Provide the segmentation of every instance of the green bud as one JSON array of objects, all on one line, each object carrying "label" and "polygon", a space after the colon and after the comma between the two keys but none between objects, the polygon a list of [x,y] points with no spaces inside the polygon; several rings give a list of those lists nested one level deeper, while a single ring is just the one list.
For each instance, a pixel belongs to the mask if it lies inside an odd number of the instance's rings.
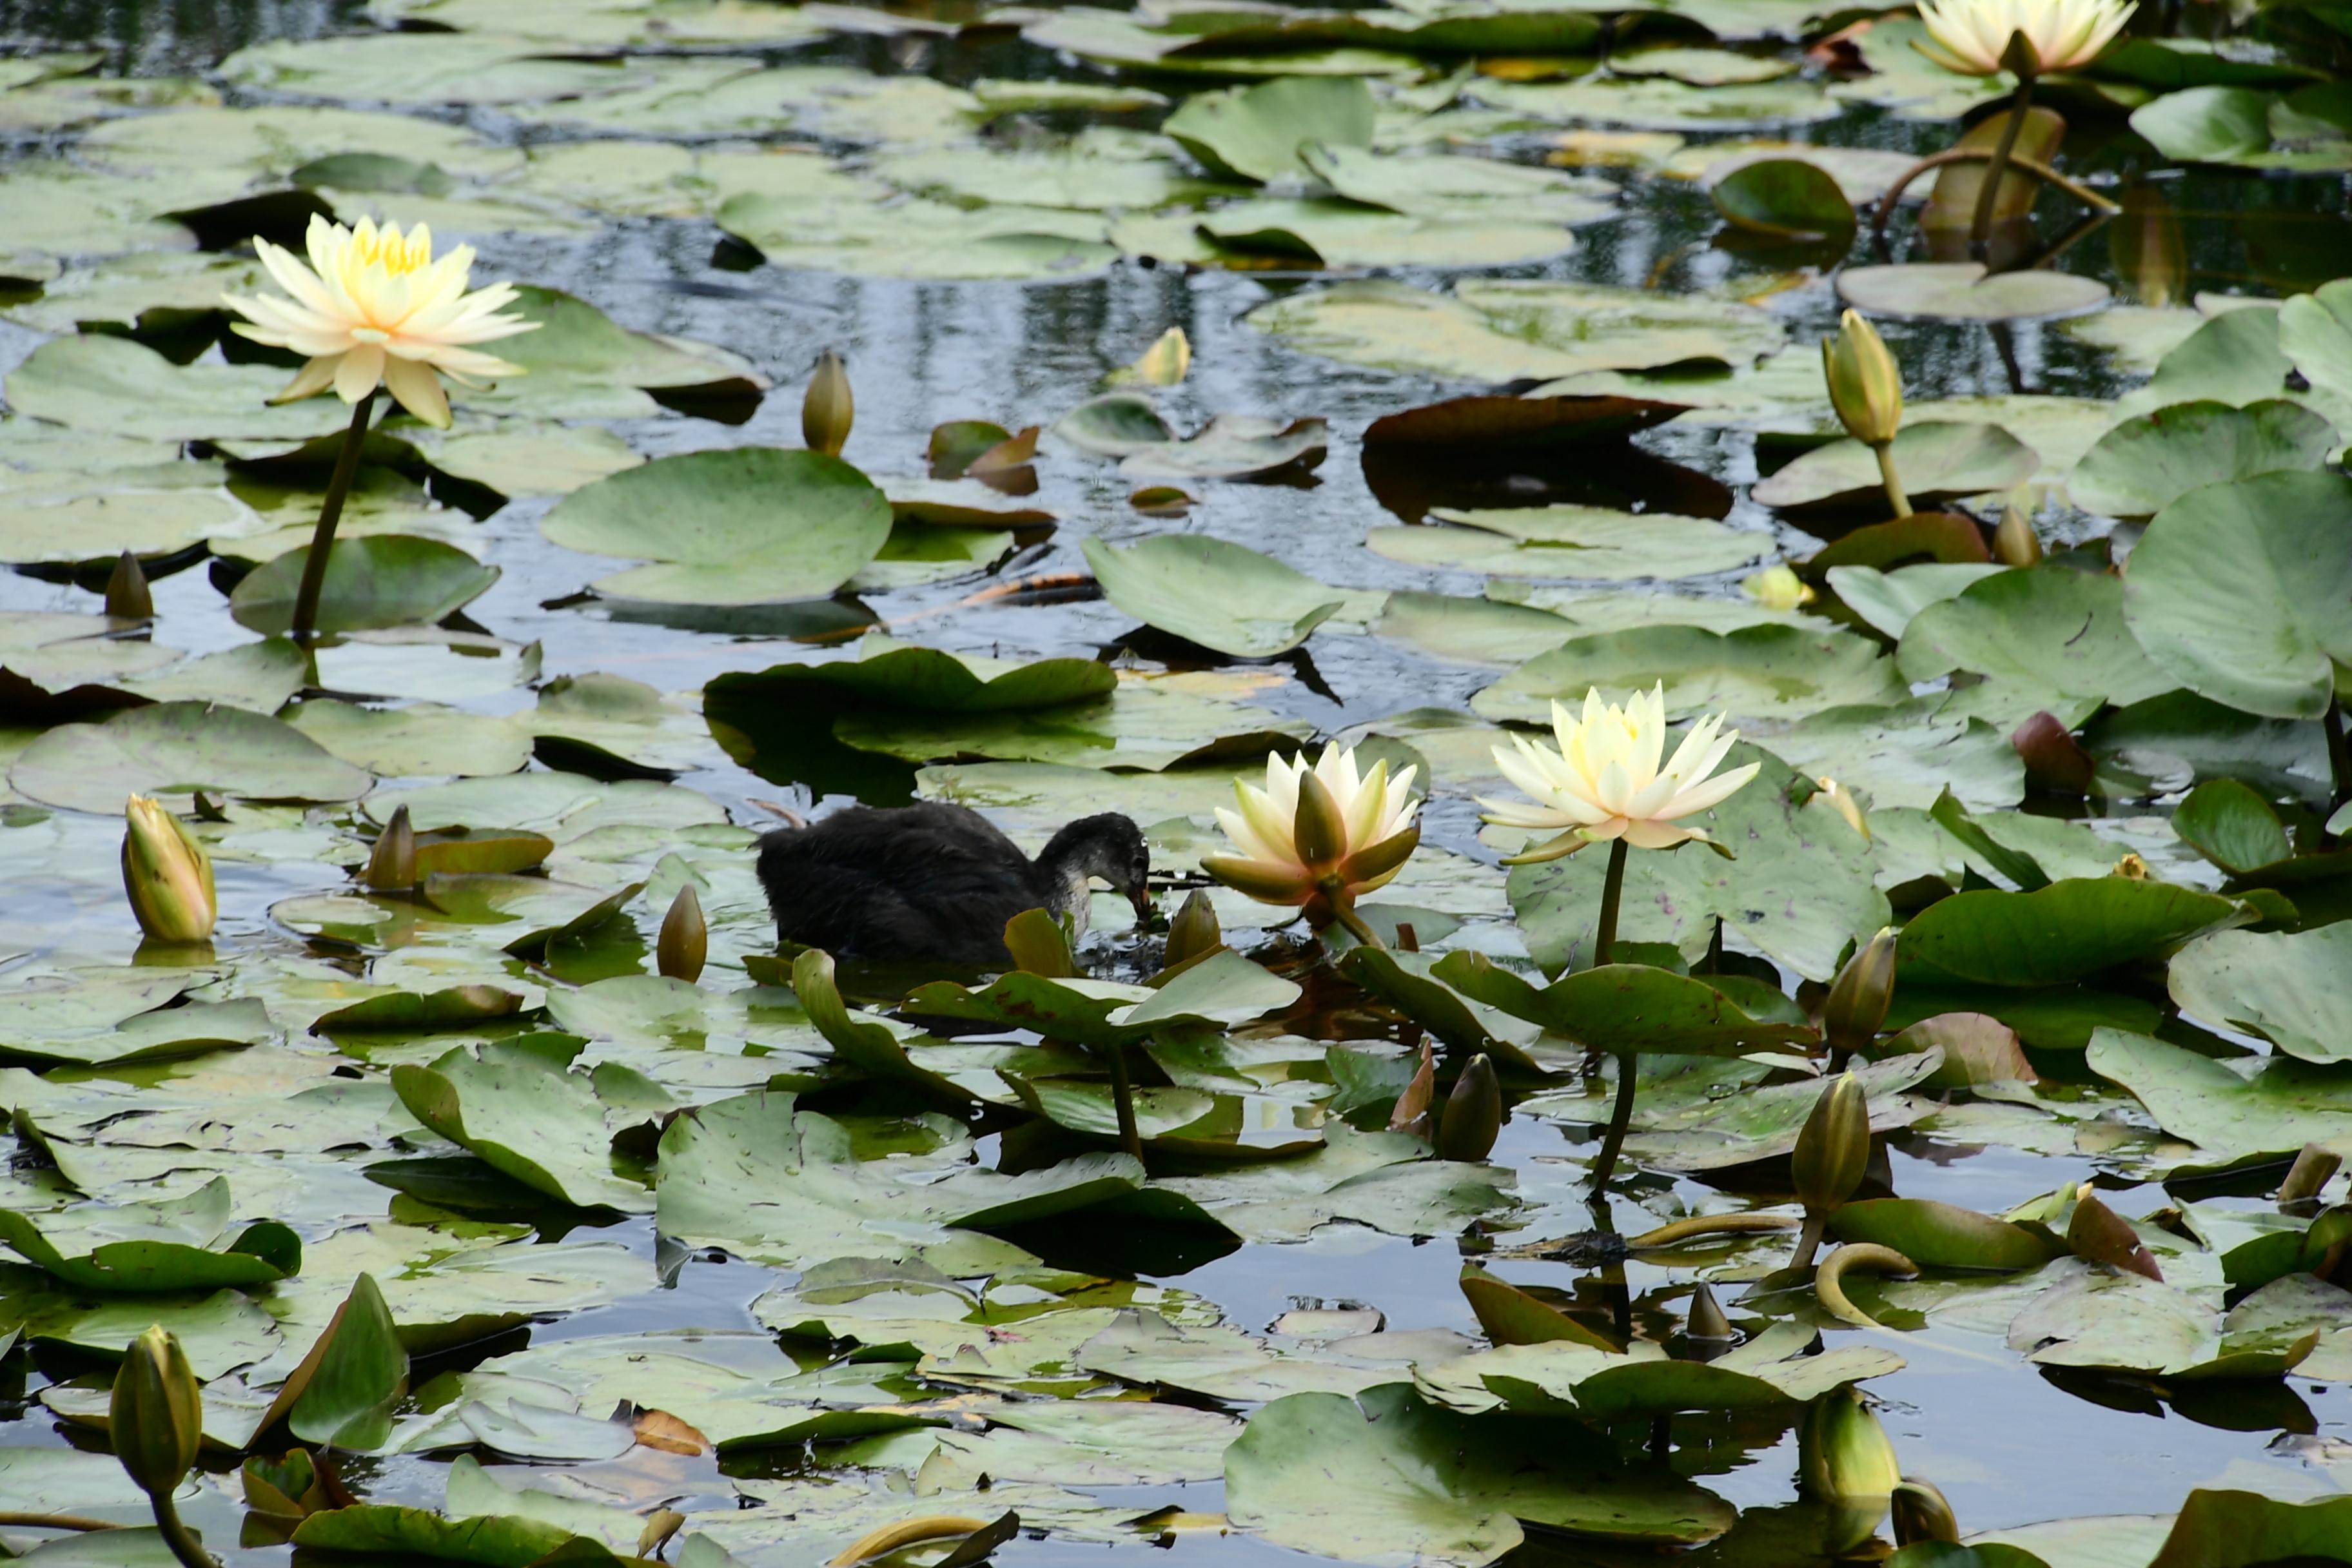
[{"label": "green bud", "polygon": [[850,434],[854,421],[854,399],[844,363],[830,348],[820,356],[804,395],[801,422],[805,447],[828,456],[839,457]]},{"label": "green bud", "polygon": [[1956,1516],[1948,1500],[1931,1481],[1906,1477],[1898,1482],[1891,1497],[1893,1533],[1898,1548],[1921,1542],[1957,1542],[1960,1539]]},{"label": "green bud", "polygon": [[1822,342],[1824,373],[1832,403],[1843,425],[1854,438],[1874,447],[1892,441],[1899,429],[1903,406],[1900,368],[1871,322],[1851,309],[1843,311],[1838,334]]},{"label": "green bud", "polygon": [[398,807],[379,835],[362,875],[364,885],[380,891],[406,891],[415,887],[418,881],[415,837],[408,807],[404,805]]},{"label": "green bud", "polygon": [[131,795],[126,803],[126,833],[121,848],[121,871],[128,897],[142,930],[160,942],[184,943],[205,941],[215,927],[217,910],[214,874],[208,854],[173,814],[148,796]]},{"label": "green bud", "polygon": [[691,882],[680,887],[662,922],[656,942],[656,963],[659,975],[696,983],[705,964],[708,950],[708,928],[698,898]]},{"label": "green bud", "polygon": [[104,610],[109,618],[129,621],[145,621],[153,619],[154,610],[149,582],[139,559],[126,548],[120,555],[104,591]]},{"label": "green bud", "polygon": [[152,1327],[131,1343],[114,1383],[110,1410],[110,1432],[120,1463],[135,1484],[151,1496],[169,1497],[195,1461],[201,1439],[201,1409],[198,1385],[177,1338],[159,1325]]},{"label": "green bud", "polygon": [[1221,927],[1209,897],[1203,889],[1191,892],[1171,921],[1164,951],[1163,968],[1171,969],[1223,946]]},{"label": "green bud", "polygon": [[1996,560],[2006,565],[2021,567],[2038,564],[2043,559],[2043,550],[2032,522],[2022,506],[2013,499],[2005,508],[1995,533],[1993,553]]},{"label": "green bud", "polygon": [[1435,1146],[1439,1158],[1467,1163],[1482,1162],[1491,1151],[1498,1134],[1503,1109],[1498,1080],[1489,1057],[1482,1052],[1473,1057],[1458,1076],[1443,1109]]},{"label": "green bud", "polygon": [[1826,1086],[1800,1133],[1790,1160],[1795,1194],[1809,1213],[1829,1213],[1844,1203],[1860,1184],[1869,1161],[1871,1139],[1865,1094],[1860,1082],[1849,1071]]},{"label": "green bud", "polygon": [[1685,1336],[1692,1341],[1713,1342],[1727,1342],[1736,1337],[1735,1331],[1710,1284],[1703,1280],[1696,1285],[1686,1314]]},{"label": "green bud", "polygon": [[1823,1031],[1836,1061],[1854,1054],[1866,1054],[1889,1012],[1894,993],[1897,940],[1893,928],[1884,928],[1857,951],[1835,979],[1822,1013]]},{"label": "green bud", "polygon": [[1898,1463],[1891,1442],[1879,1420],[1851,1387],[1843,1387],[1817,1399],[1806,1411],[1799,1430],[1800,1486],[1807,1495],[1831,1507],[1830,1537],[1823,1544],[1833,1553],[1848,1551],[1868,1540],[1889,1508],[1893,1492],[1900,1479]]}]

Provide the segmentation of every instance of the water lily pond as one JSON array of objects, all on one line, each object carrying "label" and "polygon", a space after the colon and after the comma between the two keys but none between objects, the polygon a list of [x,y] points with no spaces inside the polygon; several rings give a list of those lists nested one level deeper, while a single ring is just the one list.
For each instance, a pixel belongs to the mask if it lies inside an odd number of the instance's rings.
[{"label": "water lily pond", "polygon": [[[202,0],[0,5],[0,1553],[51,1568],[658,1562],[691,1568],[1088,1563],[2205,1568],[2352,1559],[2352,14],[2339,5],[1935,0],[1926,14],[1795,0],[1405,0],[1324,10],[1248,0],[986,6],[976,0]],[[1075,818],[1122,813],[1149,843],[1150,916],[1098,884],[1080,935],[1028,913],[985,971],[781,941],[753,863],[763,832],[921,800],[973,807],[1031,855]]]}]

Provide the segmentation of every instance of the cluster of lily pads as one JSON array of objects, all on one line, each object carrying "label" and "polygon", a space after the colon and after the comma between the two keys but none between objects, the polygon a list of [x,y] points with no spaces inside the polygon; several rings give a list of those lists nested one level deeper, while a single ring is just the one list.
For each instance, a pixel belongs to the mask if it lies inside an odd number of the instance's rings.
[{"label": "cluster of lily pads", "polygon": [[[8,371],[0,435],[0,555],[57,596],[2,618],[0,1086],[14,1155],[0,1181],[1,1549],[44,1564],[307,1561],[968,1564],[1033,1536],[1134,1548],[1234,1532],[1347,1562],[1484,1564],[1536,1538],[1571,1562],[1814,1563],[1858,1553],[1917,1564],[2221,1564],[2352,1554],[2352,1505],[2216,1487],[2162,1514],[1976,1530],[1897,1419],[1907,1337],[2039,1372],[2096,1405],[2302,1435],[2318,1425],[2294,1388],[2352,1381],[2341,1157],[2352,1152],[2352,746],[2337,687],[2352,665],[2352,279],[2285,300],[2190,293],[2179,219],[2063,153],[2068,123],[2125,122],[2163,159],[2272,171],[2352,167],[2347,53],[2321,9],[2272,6],[2244,37],[2128,36],[2012,95],[1985,62],[1938,63],[1919,19],[1767,0],[1633,6],[1436,0],[1338,12],[1181,1],[929,15],[749,0],[383,0],[379,31],[252,45],[202,79],[111,76],[88,53],[1,60],[0,315],[38,341]],[[1024,425],[995,394],[887,458],[855,415],[890,371],[820,363],[793,446],[725,443],[778,369],[519,279],[488,385],[322,397],[342,356],[244,303],[289,287],[265,247],[366,219],[479,237],[502,258],[631,223],[692,237],[733,268],[983,283],[1391,269],[1259,291],[1243,321],[1296,372],[1391,388],[1359,446],[1381,521],[1344,559],[1215,531],[1236,484],[1306,484],[1358,431],[1194,399],[1192,340],[1153,321],[1102,383]],[[1002,975],[922,973],[778,947],[751,867],[755,776],[805,796],[971,804],[1033,847],[1071,816],[1118,808],[1148,829],[1164,932],[1104,900],[1082,950],[1042,917],[1015,922]],[[564,562],[559,612],[772,639],[692,692],[548,659],[468,616],[527,548]],[[1654,752],[1659,724],[1728,716],[1725,784],[1654,838],[1560,719],[1597,689]],[[1559,269],[1577,236],[1696,185],[1760,271],[1685,293]],[[1921,395],[1914,354],[1950,326],[2061,343],[2143,384],[2121,395]],[[1462,1329],[1395,1323],[1320,1271],[1387,1237],[1453,1246]],[[2001,1150],[2032,1179],[1979,1207],[1899,1191],[1922,1151]],[[1234,784],[1312,803],[1344,747],[1387,805],[1339,842]],[[1318,656],[1392,661],[1422,702],[1313,719]],[[2032,226],[2051,183],[2116,222],[2113,290]],[[1267,1255],[1297,1289],[1270,1321],[1220,1307],[1212,1265]],[[1910,200],[1922,258],[1841,267],[1857,236]],[[1803,139],[1856,111],[1915,128],[1898,151]],[[867,69],[862,49],[906,66],[985,54],[1027,74]],[[1565,464],[1623,487],[1553,500]],[[1827,298],[1860,312],[1820,356]]]}]

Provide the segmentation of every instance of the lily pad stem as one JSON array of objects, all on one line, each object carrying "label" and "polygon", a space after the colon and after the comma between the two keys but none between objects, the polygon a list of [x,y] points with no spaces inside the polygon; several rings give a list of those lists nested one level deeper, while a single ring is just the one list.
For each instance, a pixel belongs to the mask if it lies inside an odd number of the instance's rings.
[{"label": "lily pad stem", "polygon": [[[1889,184],[1873,213],[1872,226],[1874,235],[1882,234],[1900,201],[1901,195],[1917,177],[1934,169],[1956,163],[1990,162],[1994,154],[1990,149],[1954,148],[1918,161]],[[2061,191],[2098,213],[2112,214],[2121,210],[2120,205],[2098,192],[2066,176],[2047,163],[2013,153],[2009,161],[2011,172],[2025,174]]]},{"label": "lily pad stem", "polygon": [[1892,454],[1892,441],[1875,443],[1874,449],[1885,490],[1896,518],[1913,516],[1913,507],[1899,477]]},{"label": "lily pad stem", "polygon": [[173,1555],[184,1568],[220,1568],[220,1564],[205,1549],[178,1515],[175,1504],[168,1490],[158,1490],[148,1494],[159,1531]]},{"label": "lily pad stem", "polygon": [[1112,1077],[1118,1131],[1122,1149],[1139,1162],[1143,1158],[1124,1045],[1112,1045],[1108,1051]]},{"label": "lily pad stem", "polygon": [[1620,1052],[1616,1057],[1618,1084],[1611,1118],[1591,1176],[1591,1188],[1596,1194],[1603,1191],[1612,1173],[1631,1118],[1636,1089],[1635,1054]]},{"label": "lily pad stem", "polygon": [[1805,1214],[1790,1266],[1790,1270],[1800,1274],[1811,1268],[1824,1237],[1827,1214],[1809,1209]]},{"label": "lily pad stem", "polygon": [[376,395],[373,389],[355,404],[311,540],[292,616],[289,635],[297,643],[307,644],[314,637],[319,602],[340,517],[358,468]]},{"label": "lily pad stem", "polygon": [[1628,848],[1625,839],[1622,836],[1611,841],[1610,856],[1606,868],[1594,949],[1594,964],[1598,966],[1612,963]]},{"label": "lily pad stem", "polygon": [[126,1527],[113,1521],[83,1516],[13,1510],[0,1510],[0,1527],[89,1532],[115,1530]]},{"label": "lily pad stem", "polygon": [[1986,250],[2000,187],[2011,163],[2014,148],[2030,110],[2033,79],[2031,70],[2020,70],[2008,117],[1983,176],[1970,228],[1970,253],[1981,261]]},{"label": "lily pad stem", "polygon": [[1700,1237],[1725,1235],[1748,1235],[1786,1231],[1796,1227],[1799,1222],[1785,1215],[1741,1211],[1729,1213],[1687,1216],[1627,1239],[1628,1250],[1638,1251],[1666,1248]]}]

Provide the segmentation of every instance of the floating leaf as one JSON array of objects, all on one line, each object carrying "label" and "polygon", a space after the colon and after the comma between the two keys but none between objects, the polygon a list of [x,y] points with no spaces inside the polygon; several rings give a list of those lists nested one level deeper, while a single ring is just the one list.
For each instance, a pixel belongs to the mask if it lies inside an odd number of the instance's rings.
[{"label": "floating leaf", "polygon": [[2221,931],[2196,940],[2173,956],[2167,972],[2169,993],[2182,1010],[2209,1023],[2261,1036],[2291,1056],[2309,1062],[2328,1063],[2352,1058],[2352,924],[2339,922],[2300,932]]},{"label": "floating leaf", "polygon": [[1722,634],[1689,626],[1656,626],[1577,637],[1528,662],[1473,698],[1472,709],[1487,719],[1548,722],[1551,700],[1578,701],[1595,686],[1612,700],[1662,680],[1670,718],[1726,710],[1736,717],[1798,716],[1846,703],[1886,703],[1900,700],[1907,691],[1893,666],[1868,639],[1841,630],[1765,624]]},{"label": "floating leaf", "polygon": [[643,1185],[622,1176],[612,1168],[605,1110],[586,1078],[566,1070],[564,1060],[528,1047],[492,1046],[476,1054],[458,1047],[438,1058],[430,1067],[402,1065],[393,1070],[393,1086],[416,1119],[525,1185],[564,1203],[642,1213],[652,1202]]},{"label": "floating leaf", "polygon": [[1660,513],[1631,513],[1600,507],[1554,506],[1504,510],[1458,510],[1434,508],[1429,516],[1459,527],[1411,526],[1370,530],[1365,542],[1376,553],[1411,564],[1508,574],[1525,577],[1610,580],[1684,577],[1736,570],[1762,557],[1773,548],[1769,537],[1703,519]]},{"label": "floating leaf", "polygon": [[1981,262],[1903,264],[1847,268],[1839,274],[1838,289],[1844,300],[1865,312],[1886,316],[1983,321],[2003,321],[2071,315],[2101,308],[2109,298],[2105,284],[2084,275],[2041,269],[1989,274]]},{"label": "floating leaf", "polygon": [[[317,605],[316,629],[331,633],[438,621],[486,593],[498,580],[501,572],[440,541],[392,534],[341,539],[331,548]],[[246,576],[230,597],[231,614],[240,624],[267,637],[283,634],[291,625],[298,590],[310,553],[307,545],[281,555]]]},{"label": "floating leaf", "polygon": [[1091,537],[1083,542],[1086,557],[1111,604],[1147,625],[1235,658],[1268,658],[1299,645],[1325,620],[1347,606],[1345,596],[1277,561],[1235,543],[1203,536],[1159,534],[1122,548]]},{"label": "floating leaf", "polygon": [[1853,207],[1835,179],[1816,163],[1791,158],[1765,158],[1741,164],[1711,184],[1710,193],[1719,212],[1737,227],[1774,237],[1850,237],[1858,225]]},{"label": "floating leaf", "polygon": [[[1907,422],[1896,435],[1891,454],[1908,497],[1916,504],[1930,506],[1939,500],[2011,489],[2031,479],[2041,464],[2035,450],[1996,424]],[[1846,438],[1807,453],[1754,486],[1750,494],[1759,503],[1778,508],[1883,509],[1886,501],[1874,453],[1861,442]]]},{"label": "floating leaf", "polygon": [[172,701],[118,713],[100,724],[75,724],[50,731],[18,755],[9,774],[13,787],[29,797],[73,809],[116,815],[131,793],[185,798],[194,791],[259,800],[349,801],[365,794],[373,782],[364,771],[340,761],[289,724],[244,709]]},{"label": "floating leaf", "polygon": [[2068,478],[2068,494],[2084,510],[2126,518],[2149,517],[2201,485],[2231,483],[2268,472],[2317,468],[2339,442],[2332,425],[2301,405],[2273,398],[2239,408],[2211,400],[2179,405],[2126,420],[2103,435]]},{"label": "floating leaf", "polygon": [[1372,141],[1375,105],[1368,88],[1358,79],[1290,77],[1251,87],[1198,95],[1190,99],[1164,121],[1162,130],[1215,174],[1260,182],[1310,173],[1299,157],[1302,142],[1365,147]]},{"label": "floating leaf", "polygon": [[233,1209],[229,1183],[217,1175],[187,1196],[117,1206],[91,1204],[35,1215],[0,1207],[0,1238],[47,1273],[79,1290],[140,1293],[257,1287],[299,1272],[302,1248],[295,1233],[275,1221],[248,1226],[232,1241],[226,1235]]},{"label": "floating leaf", "polygon": [[1915,916],[1902,931],[1902,959],[1961,980],[1992,985],[2024,986],[2058,984],[2084,978],[2109,968],[2161,953],[2201,931],[2238,917],[2236,906],[2228,899],[2159,881],[2105,877],[2061,879],[2029,893],[1979,888],[1940,900]]}]

